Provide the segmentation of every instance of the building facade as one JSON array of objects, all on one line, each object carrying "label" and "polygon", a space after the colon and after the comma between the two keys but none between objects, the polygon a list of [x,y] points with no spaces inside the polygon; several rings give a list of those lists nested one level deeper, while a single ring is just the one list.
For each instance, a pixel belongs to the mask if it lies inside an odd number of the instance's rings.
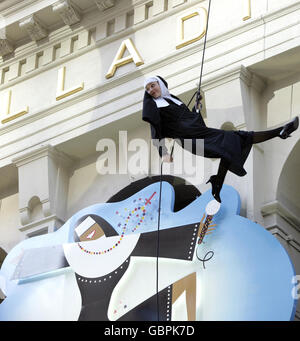
[{"label": "building facade", "polygon": [[[116,192],[132,182],[158,171],[158,158],[152,150],[149,125],[141,120],[144,78],[150,75],[161,75],[168,81],[170,91],[187,103],[198,87],[206,29],[207,39],[201,87],[203,95],[203,116],[208,126],[222,129],[263,130],[282,125],[300,113],[300,0],[212,0],[209,13],[209,0],[32,0],[28,1],[4,0],[0,2],[0,73],[0,264],[11,249],[23,239],[57,230],[75,213],[86,206],[106,201]],[[300,274],[300,129],[285,141],[278,138],[253,146],[245,167],[248,173],[243,179],[228,173],[225,182],[238,190],[241,197],[241,215],[259,223],[278,238],[289,254],[294,264],[296,274]],[[217,169],[219,160],[201,160],[202,171],[191,179],[187,173],[181,174],[195,184],[202,193],[211,188],[204,183]],[[174,152],[174,165],[165,165],[164,173],[176,174],[176,158],[181,152],[177,146]],[[108,149],[113,151],[113,162],[106,160]],[[295,320],[300,320],[300,309],[298,304]],[[143,146],[147,153],[139,153]]]}]

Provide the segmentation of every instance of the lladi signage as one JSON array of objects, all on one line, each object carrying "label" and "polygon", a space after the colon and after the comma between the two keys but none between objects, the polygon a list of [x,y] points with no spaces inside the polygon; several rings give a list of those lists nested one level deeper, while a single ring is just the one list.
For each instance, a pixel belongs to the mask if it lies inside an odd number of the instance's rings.
[{"label": "lladi signage", "polygon": [[[207,9],[203,7],[191,10],[190,12],[180,16],[177,20],[177,38],[176,49],[178,50],[186,46],[194,43],[200,40],[205,36],[207,25],[208,16]],[[113,78],[118,68],[130,63],[134,63],[137,68],[145,63],[144,62],[137,48],[134,44],[132,40],[129,38],[122,41],[120,46],[105,77],[108,79]],[[15,112],[11,112],[11,103],[16,100],[13,95],[13,90],[9,89],[4,96],[3,103],[0,103],[1,107],[1,125],[16,119],[29,113],[29,106],[25,104],[22,109]],[[65,88],[66,66],[64,66],[58,70],[57,80],[56,101],[59,101],[84,89],[84,82],[66,89]],[[244,21],[251,18],[251,0],[243,0],[244,10],[242,17]],[[194,20],[197,19],[198,23],[192,31],[187,32],[186,28],[190,20]],[[125,56],[126,51],[127,55]]]}]

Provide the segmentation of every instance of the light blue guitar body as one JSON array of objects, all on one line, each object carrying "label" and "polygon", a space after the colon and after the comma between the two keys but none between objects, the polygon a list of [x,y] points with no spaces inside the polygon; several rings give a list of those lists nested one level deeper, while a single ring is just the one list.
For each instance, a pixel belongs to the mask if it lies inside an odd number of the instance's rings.
[{"label": "light blue guitar body", "polygon": [[[279,241],[261,226],[239,215],[240,207],[239,193],[231,187],[224,185],[221,194],[222,204],[220,209],[213,217],[212,223],[217,225],[213,232],[205,236],[203,242],[196,247],[191,261],[195,264],[197,277],[196,302],[196,320],[233,321],[237,320],[246,321],[252,320],[265,321],[293,320],[297,302],[293,295],[295,288],[293,281],[295,273],[291,260]],[[120,235],[123,223],[127,217],[127,213],[138,207],[140,197],[143,205],[152,196],[142,223],[138,225],[138,219],[133,218],[129,221],[126,234],[141,234],[157,230],[158,216],[157,212],[158,206],[159,182],[148,186],[125,200],[115,203],[106,203],[93,205],[75,213],[57,232],[24,240],[11,250],[3,263],[0,274],[5,280],[5,293],[7,297],[0,306],[0,320],[77,320],[81,309],[81,297],[73,269],[68,267],[16,280],[11,279],[24,250],[74,243],[74,230],[76,222],[83,216],[91,214],[99,215],[111,224]],[[163,181],[160,226],[161,230],[179,227],[183,225],[199,223],[205,213],[206,206],[213,199],[209,190],[180,211],[174,213],[174,188],[168,183]],[[101,257],[98,264],[101,266]]]}]

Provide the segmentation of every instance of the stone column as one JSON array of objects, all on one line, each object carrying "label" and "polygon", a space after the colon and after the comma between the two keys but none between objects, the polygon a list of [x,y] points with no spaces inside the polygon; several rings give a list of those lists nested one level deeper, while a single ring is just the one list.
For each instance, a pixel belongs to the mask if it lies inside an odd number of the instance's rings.
[{"label": "stone column", "polygon": [[55,231],[64,224],[66,211],[69,180],[72,170],[73,160],[65,154],[48,144],[16,158],[13,161],[18,168],[19,188],[19,208],[21,224],[20,231],[25,232],[28,237]]},{"label": "stone column", "polygon": [[[264,187],[265,179],[268,175],[266,171],[265,162],[265,156],[264,143],[263,143],[253,145],[253,146],[250,156],[246,163],[248,172],[246,181],[247,185],[248,198],[247,207],[247,217],[253,221],[264,225],[264,221],[261,212],[261,206],[263,205],[265,198],[265,189]],[[262,101],[264,92],[268,84],[262,79],[248,70],[244,70],[247,75],[242,83],[242,96],[244,97],[245,109],[245,121],[247,130],[260,131],[268,129],[267,128],[266,110],[265,112]]]},{"label": "stone column", "polygon": [[[261,94],[265,87],[264,81],[249,71],[244,66],[239,66],[225,72],[205,81],[202,89],[205,94],[205,98],[207,114],[207,125],[218,129],[253,130],[262,130],[265,120],[261,110]],[[263,179],[264,174],[263,169],[263,149],[261,145],[254,146],[246,162],[245,167],[248,174],[244,177],[239,177],[229,172],[224,182],[234,187],[239,191],[242,203],[241,208],[241,214],[254,221],[261,222],[263,221],[260,210],[262,196],[260,183]],[[216,173],[218,167],[219,161],[215,160],[212,165],[211,172]],[[206,177],[211,175],[207,173]]]}]

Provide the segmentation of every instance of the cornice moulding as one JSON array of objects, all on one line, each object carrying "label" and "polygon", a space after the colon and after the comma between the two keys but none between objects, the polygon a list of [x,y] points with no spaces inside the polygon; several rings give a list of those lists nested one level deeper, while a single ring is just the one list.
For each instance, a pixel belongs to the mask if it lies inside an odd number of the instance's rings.
[{"label": "cornice moulding", "polygon": [[30,234],[33,233],[37,232],[44,229],[50,223],[54,221],[54,220],[59,222],[62,226],[65,222],[56,215],[51,215],[47,217],[46,217],[34,222],[23,225],[18,229],[22,232],[24,232],[30,230]]},{"label": "cornice moulding", "polygon": [[35,2],[38,0],[25,0],[21,1],[17,0],[14,2],[16,3],[11,6],[10,6],[3,10],[0,10],[1,11],[1,15],[6,16],[10,16],[8,15],[13,14],[25,7],[30,6]]},{"label": "cornice moulding", "polygon": [[115,0],[94,0],[95,3],[99,9],[103,11],[113,7],[115,6]]},{"label": "cornice moulding", "polygon": [[14,6],[7,9],[7,11],[2,12],[1,15],[4,16],[7,24],[7,26],[19,21],[30,15],[31,15],[47,7],[52,5],[54,3],[58,1],[56,0],[25,0],[21,2],[19,2]]},{"label": "cornice moulding", "polygon": [[[261,15],[261,16],[257,18],[251,19],[246,23],[246,26],[257,21],[257,20],[261,20],[265,23],[271,21],[287,14],[296,10],[300,8],[299,3],[294,3],[287,6],[277,9],[270,13],[265,13]],[[136,26],[143,27],[140,25],[149,25],[156,22],[156,21],[164,18],[164,16],[171,15],[179,11],[184,10],[197,4],[202,5],[202,3],[196,0],[192,1],[181,5],[164,12],[159,15],[152,18],[136,25]],[[130,9],[122,9],[118,11],[120,12],[108,13],[111,18],[118,15],[118,13],[125,12]],[[133,10],[134,6],[147,4],[149,1],[142,0],[137,2],[133,4],[132,8]],[[47,5],[48,3],[48,7],[58,1],[56,0],[48,0]],[[23,4],[19,5],[25,7],[26,6]],[[32,4],[36,1],[31,1]],[[104,16],[103,18],[105,21],[106,19]]]},{"label": "cornice moulding", "polygon": [[[94,29],[99,24],[107,23],[116,17],[127,14],[129,11],[134,9],[134,6],[125,9],[123,8],[119,9],[117,7],[115,12],[100,12],[92,11],[87,14],[87,17],[83,17],[79,28],[72,30],[67,26],[62,27],[58,31],[60,32],[49,32],[49,42],[43,44],[43,49],[47,48],[53,44],[59,42],[59,39],[65,39],[76,32],[78,32],[81,30],[90,30]],[[100,42],[104,45],[119,39],[123,36],[135,33],[138,30],[148,26],[154,24],[158,21],[162,20],[166,17],[175,14],[179,12],[200,3],[199,0],[193,0],[189,3],[186,3],[182,5],[168,10],[150,19],[144,21],[126,29],[109,37],[104,38],[104,41],[96,42],[96,44],[100,43]],[[26,58],[31,51],[27,52],[29,48],[29,50],[33,48],[33,46],[36,51],[36,46],[34,43],[30,43],[25,46],[18,47],[15,51],[15,58]],[[11,61],[4,61],[1,65],[1,67],[5,67],[12,63]],[[149,1],[142,0],[143,3],[148,3]],[[41,46],[37,49],[41,51]],[[101,13],[101,17],[99,17],[99,13]],[[57,0],[52,2],[54,3],[58,1]]]},{"label": "cornice moulding", "polygon": [[68,168],[74,163],[74,160],[64,153],[59,151],[54,147],[50,145],[45,145],[30,151],[16,158],[12,159],[12,162],[18,167],[20,167],[24,165],[32,162],[36,160],[44,157],[48,157],[53,158],[53,159],[62,161]]},{"label": "cornice moulding", "polygon": [[53,4],[52,7],[53,11],[58,13],[63,21],[67,26],[71,26],[80,22],[81,18],[79,10],[68,0],[62,0],[64,1],[59,1]]},{"label": "cornice moulding", "polygon": [[298,217],[286,207],[281,203],[276,200],[276,201],[271,202],[266,204],[261,207],[261,213],[263,217],[269,216],[274,214],[278,214],[280,216],[290,224],[299,232],[300,232],[300,227],[299,229],[300,223],[300,218]]},{"label": "cornice moulding", "polygon": [[243,65],[227,69],[217,75],[207,76],[203,85],[202,88],[204,92],[212,89],[226,83],[237,79],[241,79],[248,85],[250,85],[251,79],[252,77],[250,72],[249,72]]},{"label": "cornice moulding", "polygon": [[25,29],[30,37],[33,41],[38,41],[43,39],[47,37],[48,33],[46,29],[40,22],[36,17],[34,14],[33,14],[21,20],[19,23],[20,28]]},{"label": "cornice moulding", "polygon": [[[120,32],[96,42],[81,51],[81,53],[89,52],[89,49],[98,48],[126,36],[133,34],[140,29],[163,19],[167,15],[171,15],[184,9],[188,5],[186,4],[178,8],[172,9],[144,22],[140,23],[133,27],[130,27]],[[72,31],[69,27],[64,27],[55,32],[50,33],[49,38],[50,42],[44,45],[42,49],[46,49],[56,44],[60,43],[62,39],[66,39],[78,34],[82,31],[83,25],[85,30],[94,30],[97,23],[89,18],[89,26],[85,26],[84,21],[81,26]],[[207,42],[207,48],[214,45],[236,36],[257,26],[264,25],[264,20],[260,17],[248,22],[246,25],[236,27],[226,32],[221,35],[210,37]],[[30,43],[27,48],[27,56],[21,51],[16,50],[15,53],[14,63],[16,58],[25,59],[31,55],[35,50],[36,52],[43,51],[40,47],[36,47],[36,43]],[[12,82],[8,82],[0,86],[0,89],[11,86],[22,79],[23,80],[34,75],[33,72],[37,71],[40,72],[40,69],[33,71],[27,75],[20,77]],[[2,68],[9,67],[12,61],[8,61],[1,64]],[[241,45],[230,50],[226,51],[226,53],[230,53],[242,47]],[[300,8],[300,5],[296,6],[289,6],[290,11],[295,8]],[[74,52],[70,58],[74,58],[79,55]],[[105,21],[107,21],[109,17],[115,17],[110,14]],[[198,45],[196,49],[204,45],[203,44]],[[124,15],[124,9],[118,14],[123,13]],[[60,59],[61,64],[65,60]],[[94,16],[94,18],[99,20],[99,18]],[[242,46],[247,46],[250,42]],[[34,45],[34,51],[31,50]],[[212,58],[216,58],[219,56],[215,56]],[[253,42],[257,41],[256,38]],[[44,71],[46,69],[42,67]],[[209,59],[208,61],[213,59]]]},{"label": "cornice moulding", "polygon": [[10,43],[8,39],[0,39],[0,54],[1,56],[5,56],[13,52],[14,49],[12,44]]},{"label": "cornice moulding", "polygon": [[281,228],[276,225],[276,227],[270,227],[265,230],[269,231],[272,235],[277,236],[278,236],[282,239],[287,243],[291,245],[293,248],[299,252],[300,252],[300,244],[293,236],[288,234]]}]

